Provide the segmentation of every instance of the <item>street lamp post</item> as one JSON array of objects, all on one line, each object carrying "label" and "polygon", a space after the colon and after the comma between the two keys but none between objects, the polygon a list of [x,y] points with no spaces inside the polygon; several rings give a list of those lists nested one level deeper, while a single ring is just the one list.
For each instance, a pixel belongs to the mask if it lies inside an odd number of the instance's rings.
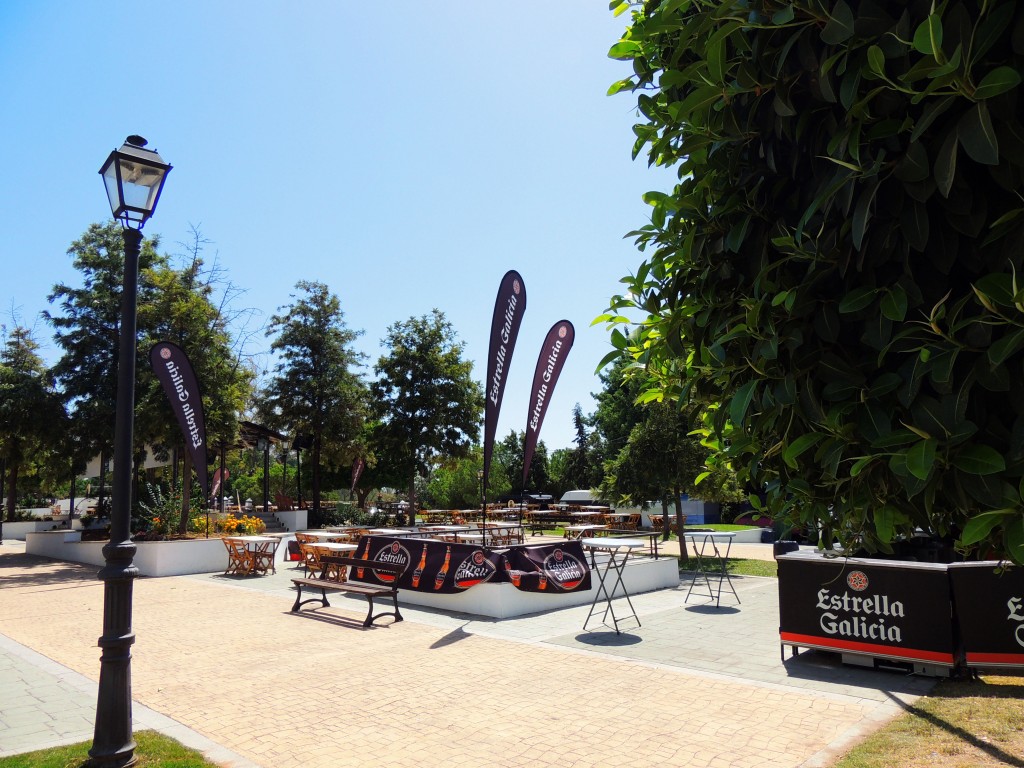
[{"label": "street lamp post", "polygon": [[93,745],[89,752],[91,766],[119,768],[135,764],[131,700],[131,647],[135,640],[132,628],[133,581],[138,572],[133,563],[136,548],[130,537],[135,372],[138,269],[142,238],[142,227],[155,210],[166,175],[171,168],[155,151],[145,149],[146,140],[138,136],[129,136],[122,147],[112,152],[101,169],[113,217],[121,221],[125,253],[118,361],[110,540],[103,548],[105,563],[98,576],[104,583],[103,634],[100,638],[101,664]]}]

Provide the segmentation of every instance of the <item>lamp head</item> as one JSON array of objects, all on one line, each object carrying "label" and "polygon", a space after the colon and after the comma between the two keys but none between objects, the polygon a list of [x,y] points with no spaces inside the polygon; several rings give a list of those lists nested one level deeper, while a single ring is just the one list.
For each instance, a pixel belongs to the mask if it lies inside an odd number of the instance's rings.
[{"label": "lamp head", "polygon": [[124,227],[140,230],[155,210],[167,174],[172,166],[164,162],[156,151],[145,149],[147,142],[141,136],[133,135],[128,137],[121,147],[111,152],[100,171],[104,179],[107,194],[113,216],[121,221]]}]

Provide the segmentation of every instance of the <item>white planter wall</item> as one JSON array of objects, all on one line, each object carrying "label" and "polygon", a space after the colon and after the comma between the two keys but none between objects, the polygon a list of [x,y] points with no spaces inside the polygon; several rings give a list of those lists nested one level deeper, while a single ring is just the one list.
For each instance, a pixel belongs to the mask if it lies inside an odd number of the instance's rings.
[{"label": "white planter wall", "polygon": [[[227,552],[222,540],[218,538],[158,542],[137,542],[134,562],[141,575],[157,577],[223,571],[227,563]],[[26,534],[26,553],[50,558],[99,566],[105,565],[102,551],[105,541],[82,542],[80,531],[49,531]],[[277,551],[276,562],[281,563],[287,547],[285,536]]]}]

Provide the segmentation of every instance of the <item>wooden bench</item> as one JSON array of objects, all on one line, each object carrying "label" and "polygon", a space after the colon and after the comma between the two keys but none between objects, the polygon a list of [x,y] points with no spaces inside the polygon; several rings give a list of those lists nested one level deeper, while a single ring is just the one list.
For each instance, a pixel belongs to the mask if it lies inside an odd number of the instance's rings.
[{"label": "wooden bench", "polygon": [[[330,607],[326,593],[330,591],[345,592],[366,596],[369,606],[367,616],[363,624],[364,628],[372,626],[375,620],[383,616],[394,616],[396,622],[403,621],[397,603],[398,585],[387,586],[346,580],[346,572],[344,567],[370,569],[391,574],[397,579],[404,570],[404,566],[350,557],[325,555],[320,558],[322,568],[319,578],[293,578],[292,582],[299,591],[290,612],[298,612],[303,604],[320,601],[322,607]],[[374,598],[378,596],[391,596],[395,611],[374,614]],[[303,587],[320,591],[320,597],[309,597],[303,601],[302,595]]]}]

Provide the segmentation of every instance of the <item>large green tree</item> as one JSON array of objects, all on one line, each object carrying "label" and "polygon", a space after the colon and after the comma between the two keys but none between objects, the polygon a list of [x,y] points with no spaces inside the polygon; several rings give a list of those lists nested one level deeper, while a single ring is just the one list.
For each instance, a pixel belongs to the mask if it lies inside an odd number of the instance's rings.
[{"label": "large green tree", "polygon": [[[140,325],[148,330],[139,345],[147,350],[159,341],[170,341],[182,348],[189,358],[202,392],[208,445],[230,444],[237,438],[237,418],[251,395],[254,375],[243,350],[244,324],[238,327],[241,333],[233,333],[232,323],[245,318],[246,312],[232,309],[231,300],[238,293],[216,267],[207,268],[201,255],[204,240],[198,230],[193,230],[193,239],[177,267],[168,262],[156,264],[149,272],[149,280],[153,288],[150,299],[139,307]],[[184,445],[178,425],[161,386],[147,363],[139,372],[136,429],[137,439],[144,445],[180,447],[184,462],[183,477],[191,477],[191,457]],[[178,531],[184,533],[188,527],[191,481],[182,484],[182,506]]]},{"label": "large green tree", "polygon": [[[656,403],[646,409],[643,420],[634,425],[625,444],[605,466],[605,475],[600,488],[602,497],[642,507],[650,500],[660,500],[667,521],[669,501],[675,503],[677,528],[683,526],[681,494],[696,495],[697,481],[706,470],[707,450],[691,435],[689,419],[671,403]],[[671,527],[665,524],[663,536],[667,541]]]},{"label": "large green tree", "polygon": [[[122,226],[112,220],[102,224],[92,224],[84,234],[69,247],[68,253],[82,281],[77,285],[56,284],[48,298],[58,309],[43,314],[55,330],[55,338],[62,354],[52,370],[70,415],[69,440],[81,454],[76,460],[111,455],[113,448],[124,253]],[[163,261],[157,252],[158,238],[143,239],[139,262],[138,305],[143,306],[151,301],[154,289],[150,277],[152,267]],[[135,363],[137,371],[145,370],[147,349],[140,345]],[[139,319],[138,330],[140,335],[148,334],[144,316]]]},{"label": "large green tree", "polygon": [[632,72],[610,90],[634,92],[639,113],[634,154],[679,171],[674,190],[648,193],[652,222],[634,233],[645,258],[607,314],[616,348],[633,354],[658,397],[720,403],[708,425],[763,496],[771,513],[853,547],[883,550],[920,529],[974,551],[1001,553],[1024,563],[1024,296],[1017,276],[1024,274],[1024,122],[1021,118],[1024,7],[1012,0],[947,2],[682,0],[678,2],[612,3],[616,11],[631,11],[631,24],[609,55],[629,62]]},{"label": "large green tree", "polygon": [[[3,345],[0,349],[0,458],[6,473],[6,497],[4,501],[8,517],[12,516],[16,505],[19,474],[33,461],[46,452],[54,451],[65,426],[65,414],[50,374],[38,353],[38,345],[27,328],[18,324],[4,334]],[[4,508],[0,506],[0,523],[3,519]]]},{"label": "large green tree", "polygon": [[548,472],[548,454],[546,444],[540,440],[533,455],[525,489],[523,485],[523,468],[525,432],[510,430],[509,434],[495,445],[494,456],[495,469],[494,478],[489,489],[492,498],[509,492],[516,493],[523,491],[546,492],[550,483]]},{"label": "large green tree", "polygon": [[390,325],[383,343],[387,350],[375,366],[376,379],[372,384],[373,401],[380,421],[381,449],[389,453],[408,490],[410,506],[416,509],[416,475],[428,477],[438,458],[452,459],[467,456],[479,435],[484,399],[482,387],[472,376],[472,362],[464,359],[464,346],[442,312],[436,309],[429,314]]},{"label": "large green tree", "polygon": [[351,462],[357,454],[367,410],[367,388],[361,377],[362,356],[352,345],[360,333],[349,329],[345,322],[339,299],[321,282],[301,281],[296,284],[297,294],[292,296],[293,302],[272,318],[267,331],[268,336],[275,336],[270,348],[278,357],[273,376],[264,389],[259,409],[260,416],[269,426],[292,435],[311,435],[312,472],[311,487],[313,514],[319,514],[321,493],[322,463],[336,468]]},{"label": "large green tree", "polygon": [[578,489],[588,490],[597,487],[601,479],[602,454],[597,449],[597,439],[592,430],[588,430],[587,421],[580,404],[576,403],[572,413],[575,432],[573,440],[574,446],[566,457],[562,471],[561,480],[569,490]]}]

